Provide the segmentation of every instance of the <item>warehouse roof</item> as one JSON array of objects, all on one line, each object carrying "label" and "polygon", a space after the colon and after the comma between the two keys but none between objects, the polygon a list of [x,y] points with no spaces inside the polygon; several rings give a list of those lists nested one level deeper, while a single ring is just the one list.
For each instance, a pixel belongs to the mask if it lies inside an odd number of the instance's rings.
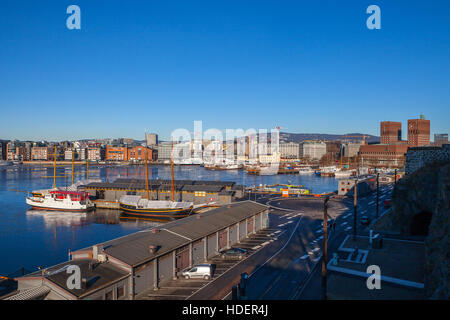
[{"label": "warehouse roof", "polygon": [[[112,182],[95,182],[87,184],[85,187],[94,188],[109,188],[132,189],[145,189],[146,187],[145,179],[137,179],[119,178]],[[197,180],[199,181],[191,180],[174,180],[174,184],[177,188],[190,187],[198,187],[198,189],[196,190],[207,191],[204,187],[213,186],[222,188],[227,187],[233,187],[235,184],[235,182],[225,181],[207,181]],[[159,189],[162,187],[171,187],[171,180],[154,179],[149,181],[149,188],[153,190],[155,189]]]},{"label": "warehouse roof", "polygon": [[[207,212],[194,215],[165,224],[155,229],[141,231],[136,233],[103,243],[104,252],[124,262],[129,265],[135,266],[146,262],[154,258],[202,237],[212,234],[224,228],[264,211],[267,210],[267,206],[251,201],[243,201],[224,206]],[[150,245],[156,248],[155,252],[150,252]]]}]

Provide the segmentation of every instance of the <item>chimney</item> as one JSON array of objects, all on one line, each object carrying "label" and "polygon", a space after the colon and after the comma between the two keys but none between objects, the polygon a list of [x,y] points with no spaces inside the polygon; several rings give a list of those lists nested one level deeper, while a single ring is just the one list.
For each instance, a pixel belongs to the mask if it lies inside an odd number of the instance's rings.
[{"label": "chimney", "polygon": [[99,244],[93,246],[93,251],[92,258],[96,260],[98,259],[98,254],[100,254],[103,250],[103,245]]},{"label": "chimney", "polygon": [[149,252],[150,254],[154,254],[157,250],[157,246],[153,245],[149,245]]},{"label": "chimney", "polygon": [[159,229],[157,228],[152,228],[152,230],[151,230],[153,234],[157,234],[155,233],[159,232]]},{"label": "chimney", "polygon": [[196,217],[196,219],[200,219],[201,218],[201,214],[197,214]]}]

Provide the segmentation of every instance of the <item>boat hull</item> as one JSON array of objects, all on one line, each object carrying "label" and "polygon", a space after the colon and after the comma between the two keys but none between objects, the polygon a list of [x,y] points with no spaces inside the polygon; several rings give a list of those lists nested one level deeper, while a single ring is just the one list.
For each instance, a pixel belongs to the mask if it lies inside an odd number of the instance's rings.
[{"label": "boat hull", "polygon": [[125,215],[134,217],[145,218],[145,217],[153,219],[166,220],[174,220],[186,217],[190,215],[192,211],[192,207],[188,208],[172,209],[154,209],[140,208],[136,208],[136,206],[120,203],[120,209]]},{"label": "boat hull", "polygon": [[44,199],[40,201],[33,200],[32,198],[27,198],[26,201],[27,204],[30,205],[33,210],[55,211],[64,212],[87,212],[94,209],[95,205],[91,203],[87,204],[82,204],[75,202],[60,202],[56,203],[55,201],[51,201],[47,199]]},{"label": "boat hull", "polygon": [[92,207],[84,209],[69,209],[53,208],[45,207],[31,206],[32,211],[33,210],[45,211],[49,211],[68,212],[86,212],[90,211],[94,209],[94,207]]}]

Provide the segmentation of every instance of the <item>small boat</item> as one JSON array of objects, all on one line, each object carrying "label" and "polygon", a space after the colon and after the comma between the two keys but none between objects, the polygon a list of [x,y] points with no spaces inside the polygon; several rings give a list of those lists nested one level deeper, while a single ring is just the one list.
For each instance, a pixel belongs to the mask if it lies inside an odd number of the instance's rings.
[{"label": "small boat", "polygon": [[314,170],[309,167],[302,167],[304,168],[300,168],[298,172],[301,175],[310,175],[314,174]]},{"label": "small boat", "polygon": [[[194,209],[200,208],[209,204],[194,205],[193,202],[178,202],[174,200],[175,196],[174,173],[173,168],[174,164],[173,147],[173,140],[172,142],[171,171],[171,191],[172,201],[164,200],[150,200],[149,189],[148,182],[146,186],[147,196],[146,198],[138,195],[123,195],[119,200],[119,207],[125,215],[142,218],[143,217],[161,220],[173,220],[186,217],[192,213]],[[145,133],[145,181],[148,181],[148,158],[147,153],[148,149],[147,138],[147,133]]]},{"label": "small boat", "polygon": [[124,195],[119,199],[120,208],[125,214],[133,216],[155,218],[165,220],[172,220],[188,216],[194,208],[193,202],[180,202],[157,200],[150,200],[140,197],[142,196],[128,195]]},{"label": "small boat", "polygon": [[26,203],[32,207],[32,209],[41,210],[54,211],[85,212],[94,209],[94,203],[90,201],[88,192],[66,191],[55,189],[48,189],[50,190],[34,191],[26,198]]}]

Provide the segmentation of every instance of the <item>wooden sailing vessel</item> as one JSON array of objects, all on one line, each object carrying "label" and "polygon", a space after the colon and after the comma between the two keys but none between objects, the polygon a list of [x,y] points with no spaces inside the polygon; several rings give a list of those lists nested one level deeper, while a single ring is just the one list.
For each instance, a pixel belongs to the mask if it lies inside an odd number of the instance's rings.
[{"label": "wooden sailing vessel", "polygon": [[145,157],[145,173],[147,198],[143,198],[142,196],[134,195],[125,195],[120,198],[120,208],[126,215],[138,217],[148,217],[153,219],[166,220],[172,220],[188,216],[194,208],[194,204],[191,202],[175,202],[175,195],[174,179],[173,166],[173,140],[172,143],[171,172],[171,187],[172,199],[171,201],[161,200],[150,200],[148,173],[148,155],[147,134],[145,134],[145,142],[146,146]]}]

